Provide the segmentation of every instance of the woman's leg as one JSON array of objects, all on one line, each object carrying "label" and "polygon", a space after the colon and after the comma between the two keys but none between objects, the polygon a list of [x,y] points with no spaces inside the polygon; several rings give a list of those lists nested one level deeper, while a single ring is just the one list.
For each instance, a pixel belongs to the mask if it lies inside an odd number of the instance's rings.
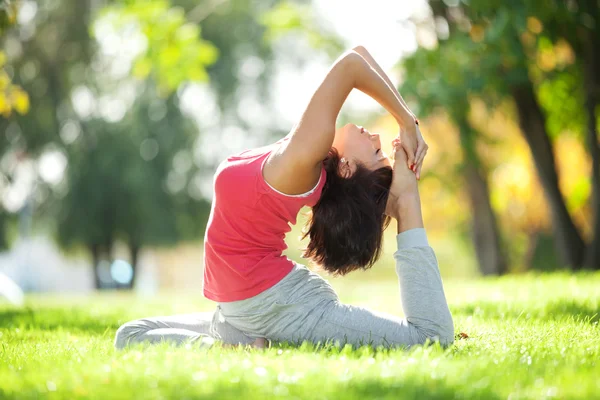
[{"label": "woman's leg", "polygon": [[443,345],[452,344],[454,337],[454,330],[452,318],[447,305],[435,255],[432,249],[428,246],[424,232],[420,233],[409,231],[399,235],[398,242],[399,249],[394,256],[396,261],[396,268],[400,283],[402,305],[406,318],[402,319],[388,314],[374,312],[364,308],[346,305],[336,302],[331,302],[326,306],[320,321],[310,335],[313,341],[331,340],[356,345],[370,344],[374,346],[382,345],[386,347],[396,345],[409,346],[429,341],[438,341]]},{"label": "woman's leg", "polygon": [[114,345],[117,349],[121,349],[129,345],[139,343],[156,343],[168,341],[178,345],[197,342],[203,338],[210,338],[221,340],[227,344],[252,344],[256,338],[251,338],[221,319],[214,318],[214,313],[210,312],[204,313],[184,314],[172,316],[166,316],[146,318],[129,322],[121,326],[116,333]]},{"label": "woman's leg", "polygon": [[398,250],[394,255],[396,262],[396,270],[399,278],[403,309],[406,316],[404,319],[358,307],[341,304],[337,296],[327,282],[305,268],[297,267],[278,284],[257,296],[240,302],[221,303],[220,308],[227,321],[237,328],[258,336],[264,336],[272,340],[297,342],[306,340],[315,343],[331,342],[348,343],[357,346],[368,344],[375,346],[408,346],[424,343],[428,340],[437,340],[444,345],[452,342],[454,334],[452,318],[448,309],[434,251],[428,245],[424,230],[415,229],[398,235]]}]

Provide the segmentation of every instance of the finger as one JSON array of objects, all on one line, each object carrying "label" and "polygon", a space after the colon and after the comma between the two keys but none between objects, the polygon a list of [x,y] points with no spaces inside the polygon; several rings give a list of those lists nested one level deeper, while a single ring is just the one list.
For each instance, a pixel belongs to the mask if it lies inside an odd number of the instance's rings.
[{"label": "finger", "polygon": [[417,175],[417,179],[419,179],[420,181],[421,172],[424,161],[425,156],[427,152],[427,148],[423,153],[419,161],[418,160]]},{"label": "finger", "polygon": [[417,160],[422,157],[424,157],[424,153],[428,150],[428,146],[422,138],[419,142],[417,154],[416,159],[417,157]]},{"label": "finger", "polygon": [[400,145],[402,144],[398,144],[394,146],[393,158],[394,162],[394,169],[396,168],[398,162],[401,161],[403,162],[406,154],[404,148]]},{"label": "finger", "polygon": [[423,160],[428,152],[429,147],[424,141],[422,142],[421,151],[418,157],[417,158],[417,163]]},{"label": "finger", "polygon": [[398,159],[397,155],[399,151],[404,151],[401,144],[400,143],[396,143],[394,146],[394,161],[397,157]]},{"label": "finger", "polygon": [[421,162],[424,157],[424,153],[426,148],[426,146],[424,142],[420,141],[418,145],[415,157],[415,165],[413,168],[413,172],[416,172],[416,166]]},{"label": "finger", "polygon": [[412,170],[412,166],[415,162],[415,149],[411,146],[405,143],[401,143],[406,153],[407,157],[408,168]]},{"label": "finger", "polygon": [[398,150],[399,143],[395,141],[393,141],[392,144],[392,152],[391,157],[392,155],[392,160],[395,160],[396,158],[396,153]]},{"label": "finger", "polygon": [[415,157],[416,161],[415,162],[415,173],[416,171],[416,166],[420,165],[423,161],[427,150],[425,145],[422,145],[417,151],[417,153]]}]

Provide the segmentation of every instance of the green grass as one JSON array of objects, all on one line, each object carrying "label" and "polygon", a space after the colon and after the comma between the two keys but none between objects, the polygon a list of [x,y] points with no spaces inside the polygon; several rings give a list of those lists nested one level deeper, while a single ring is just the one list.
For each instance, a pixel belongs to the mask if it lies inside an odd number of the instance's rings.
[{"label": "green grass", "polygon": [[[171,295],[140,299],[126,294],[110,294],[79,298],[50,296],[30,297],[26,308],[14,308],[0,304],[0,398],[121,399],[206,398],[255,399],[302,398],[308,399],[425,398],[537,399],[600,398],[600,333],[598,325],[600,304],[600,274],[554,275],[520,275],[497,279],[446,282],[446,291],[455,320],[456,332],[466,332],[469,336],[445,350],[435,346],[392,351],[348,348],[276,347],[263,351],[214,347],[210,349],[170,347],[166,344],[117,352],[111,346],[116,327],[127,320],[147,316],[212,309],[212,305],[199,296]],[[360,273],[347,278],[336,279],[332,282],[344,300],[399,314],[397,284],[391,270],[366,281]]]}]

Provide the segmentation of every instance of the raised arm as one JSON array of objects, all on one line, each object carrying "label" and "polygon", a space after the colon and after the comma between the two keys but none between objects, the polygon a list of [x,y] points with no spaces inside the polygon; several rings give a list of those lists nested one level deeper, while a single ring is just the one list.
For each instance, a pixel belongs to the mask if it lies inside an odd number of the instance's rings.
[{"label": "raised arm", "polygon": [[336,119],[343,104],[352,89],[356,88],[370,96],[386,109],[396,120],[400,127],[414,125],[414,118],[408,109],[396,96],[395,91],[360,54],[352,50],[345,53],[337,59],[313,95],[300,120],[292,130],[289,141],[285,142],[280,149],[271,156],[263,171],[264,178],[270,185],[287,194],[296,194],[303,193],[313,188],[317,182],[320,174],[322,160],[326,158],[334,140]]},{"label": "raised arm", "polygon": [[[367,49],[362,46],[358,46],[353,49],[359,54],[377,71],[393,90],[394,93],[399,101],[408,109],[410,109],[387,75],[368,51]],[[428,149],[428,145],[424,141],[419,129],[417,126],[417,145],[413,159],[409,158],[408,161],[415,164],[413,171],[416,173],[417,179],[420,179],[421,171],[424,159]],[[409,147],[405,147],[405,151],[409,152],[411,151]],[[414,121],[417,121],[417,117],[413,114]]]},{"label": "raised arm", "polygon": [[[398,100],[405,106],[408,111],[409,107],[408,106],[390,79],[383,69],[380,66],[365,47],[361,46],[356,46],[353,50],[363,57],[371,66],[386,82],[393,91]],[[417,117],[411,112],[414,120]]]}]

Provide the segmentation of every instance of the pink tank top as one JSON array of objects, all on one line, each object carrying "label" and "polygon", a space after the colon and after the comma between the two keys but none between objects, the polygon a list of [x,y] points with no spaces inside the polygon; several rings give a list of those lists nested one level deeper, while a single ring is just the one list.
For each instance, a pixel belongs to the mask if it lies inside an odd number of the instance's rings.
[{"label": "pink tank top", "polygon": [[314,206],[320,197],[326,178],[326,173],[323,167],[317,186],[308,195],[292,196],[283,194],[270,187],[263,178],[262,169],[269,155],[282,140],[273,145],[245,151],[237,155],[231,156],[219,165],[214,178],[214,198],[205,236],[204,255],[204,274],[203,291],[206,298],[219,302],[237,301],[252,297],[273,286],[289,273],[295,263],[281,254],[287,247],[284,241],[285,234],[291,230],[290,222],[294,226],[299,210],[304,206]]}]

